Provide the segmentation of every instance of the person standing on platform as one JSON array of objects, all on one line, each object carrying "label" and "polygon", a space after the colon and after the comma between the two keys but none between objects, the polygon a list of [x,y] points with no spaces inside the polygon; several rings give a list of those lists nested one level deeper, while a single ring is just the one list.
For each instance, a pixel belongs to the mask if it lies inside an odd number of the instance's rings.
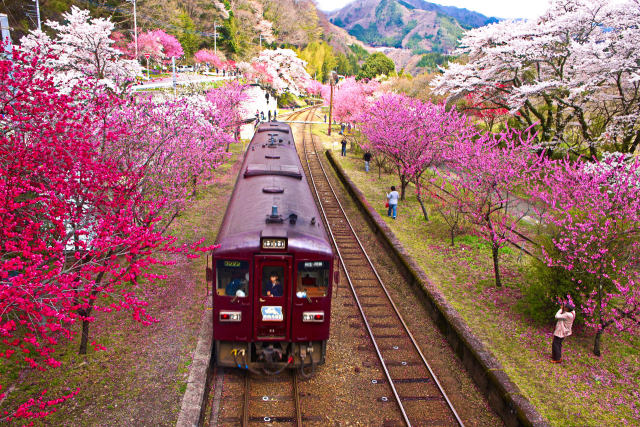
[{"label": "person standing on platform", "polygon": [[268,120],[270,123],[271,119],[271,110],[268,110]]},{"label": "person standing on platform", "polygon": [[343,138],[341,142],[341,156],[346,156],[347,140]]}]

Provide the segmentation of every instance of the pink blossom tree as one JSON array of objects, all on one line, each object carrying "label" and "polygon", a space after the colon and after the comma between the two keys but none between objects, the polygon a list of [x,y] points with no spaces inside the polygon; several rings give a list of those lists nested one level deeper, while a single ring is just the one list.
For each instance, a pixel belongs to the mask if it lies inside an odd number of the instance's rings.
[{"label": "pink blossom tree", "polygon": [[[208,91],[206,95],[206,99],[212,108],[212,113],[209,118],[217,128],[237,136],[239,127],[242,125],[243,119],[248,112],[243,109],[242,104],[247,98],[245,90],[247,86],[234,80],[218,88]],[[227,151],[229,147],[229,142],[227,139]]]},{"label": "pink blossom tree", "polygon": [[[355,124],[360,113],[364,112],[373,100],[376,92],[380,86],[378,82],[374,80],[366,81],[357,81],[354,77],[350,77],[339,83],[334,89],[333,102],[333,115],[338,122]],[[330,89],[329,85],[323,85],[321,92],[327,106],[330,101]]]},{"label": "pink blossom tree", "polygon": [[208,64],[218,69],[222,67],[224,63],[222,59],[211,50],[209,49],[201,49],[195,53],[194,58],[196,62],[201,64],[203,63]]},{"label": "pink blossom tree", "polygon": [[[89,342],[89,324],[95,320],[94,312],[130,311],[135,320],[145,324],[155,321],[146,311],[147,302],[135,293],[142,286],[149,286],[164,276],[151,270],[154,265],[165,265],[171,261],[160,260],[159,253],[195,256],[207,249],[200,241],[179,245],[167,229],[175,217],[189,205],[192,199],[188,188],[195,178],[210,180],[216,165],[225,160],[224,145],[231,136],[216,124],[229,121],[226,110],[213,108],[204,98],[195,100],[155,101],[149,98],[120,98],[94,80],[86,79],[62,92],[53,81],[54,72],[45,65],[59,60],[51,51],[23,53],[15,51],[13,61],[0,60],[0,168],[3,178],[0,182],[0,268],[0,363],[24,363],[37,370],[61,366],[54,356],[55,347],[61,339],[73,339],[76,333],[74,325],[81,322],[80,352],[86,352]],[[74,393],[49,402],[42,396],[6,411],[5,419],[43,416]]]},{"label": "pink blossom tree", "polygon": [[310,80],[307,85],[306,90],[308,94],[316,96],[321,95],[323,88],[323,84],[320,82],[316,80]]},{"label": "pink blossom tree", "polygon": [[426,171],[443,163],[445,159],[444,152],[451,149],[458,139],[470,135],[474,130],[461,115],[454,110],[446,111],[443,105],[436,105],[398,94],[385,94],[376,100],[360,117],[362,131],[374,149],[384,154],[394,165],[401,183],[401,200],[405,199],[406,186],[411,182],[416,186],[416,194],[425,219],[428,220],[428,214],[423,200],[424,190],[423,177]]},{"label": "pink blossom tree", "polygon": [[542,249],[548,266],[559,266],[574,274],[577,288],[583,297],[582,312],[585,317],[585,323],[596,331],[593,351],[595,355],[601,355],[601,338],[606,329],[615,332],[637,329],[640,322],[640,164],[637,159],[626,160],[618,153],[590,163],[565,159],[558,161],[547,160],[536,184],[530,187],[529,192],[533,198],[549,208],[539,214],[544,222],[556,230],[552,239],[553,251]]},{"label": "pink blossom tree", "polygon": [[172,35],[168,34],[164,31],[160,29],[152,30],[152,33],[159,41],[162,46],[163,50],[164,57],[168,59],[173,57],[178,58],[184,55],[183,49],[180,43],[176,37]]},{"label": "pink blossom tree", "polygon": [[184,52],[180,43],[175,36],[168,34],[160,29],[157,29],[140,34],[138,37],[138,51],[141,58],[145,54],[149,54],[151,58],[157,61],[163,60],[167,60],[173,57],[180,58],[184,53]]},{"label": "pink blossom tree", "polygon": [[[159,40],[154,35],[152,32],[146,32],[138,35],[138,45],[139,59],[145,57],[145,55],[149,55],[150,58],[158,61],[163,58],[163,47]],[[129,50],[135,49],[132,41],[129,45]]]},{"label": "pink blossom tree", "polygon": [[499,263],[499,250],[510,241],[515,242],[521,239],[517,233],[518,224],[532,212],[531,206],[514,195],[514,190],[528,186],[540,168],[541,158],[536,153],[532,144],[534,136],[513,131],[508,131],[498,135],[488,133],[480,135],[471,133],[459,140],[447,154],[449,159],[447,168],[439,168],[438,172],[442,179],[442,186],[448,185],[452,187],[454,196],[461,196],[456,201],[471,223],[475,225],[474,231],[489,242],[491,246],[496,286],[501,287]]}]

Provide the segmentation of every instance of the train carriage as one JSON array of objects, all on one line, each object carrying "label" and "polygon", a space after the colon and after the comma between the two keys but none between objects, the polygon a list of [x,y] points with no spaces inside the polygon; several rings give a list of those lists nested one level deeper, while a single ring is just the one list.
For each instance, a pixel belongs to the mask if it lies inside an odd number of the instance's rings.
[{"label": "train carriage", "polygon": [[259,125],[249,146],[217,238],[218,247],[212,252],[212,268],[207,267],[207,276],[213,287],[213,334],[216,362],[219,366],[236,367],[274,374],[287,368],[299,368],[305,372],[324,362],[330,323],[331,295],[334,282],[334,256],[333,251],[297,154],[290,126],[275,121]]}]

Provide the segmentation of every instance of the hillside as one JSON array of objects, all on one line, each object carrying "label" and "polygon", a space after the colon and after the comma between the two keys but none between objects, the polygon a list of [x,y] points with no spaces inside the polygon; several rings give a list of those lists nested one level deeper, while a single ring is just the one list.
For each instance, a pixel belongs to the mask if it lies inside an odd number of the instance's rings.
[{"label": "hillside", "polygon": [[[189,34],[194,36],[195,48],[214,48],[214,34],[218,35],[217,47],[229,57],[237,60],[250,58],[257,53],[260,35],[264,45],[302,47],[320,38],[322,30],[318,23],[320,14],[311,0],[137,0],[137,23],[139,32],[160,28],[173,35]],[[91,10],[92,16],[110,17],[120,31],[131,37],[133,32],[133,9],[131,3],[121,0],[40,0],[40,9],[43,22],[49,19],[59,21],[63,12],[69,11],[72,5]],[[12,31],[12,38],[15,43],[27,32],[36,28],[35,14],[31,2],[0,0],[0,13],[7,13]]]},{"label": "hillside", "polygon": [[421,0],[358,0],[329,15],[329,20],[334,24],[345,29],[353,36],[365,43],[378,47],[386,47],[407,49],[416,55],[430,52],[449,53],[454,50],[465,29],[479,27],[498,20],[494,18],[489,18],[476,12],[458,8],[441,6]]}]

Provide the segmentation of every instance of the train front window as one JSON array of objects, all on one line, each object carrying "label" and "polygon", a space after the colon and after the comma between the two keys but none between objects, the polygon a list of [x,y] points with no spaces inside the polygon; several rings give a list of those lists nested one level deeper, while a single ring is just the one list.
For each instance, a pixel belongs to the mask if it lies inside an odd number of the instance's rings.
[{"label": "train front window", "polygon": [[243,298],[248,296],[249,271],[249,262],[236,260],[217,260],[216,265],[217,278],[216,285],[218,296],[229,296]]},{"label": "train front window", "polygon": [[297,289],[296,294],[297,298],[325,297],[327,294],[329,284],[330,270],[330,266],[328,261],[304,261],[298,263]]},{"label": "train front window", "polygon": [[264,266],[262,272],[262,297],[282,297],[284,292],[284,267],[280,266]]}]

